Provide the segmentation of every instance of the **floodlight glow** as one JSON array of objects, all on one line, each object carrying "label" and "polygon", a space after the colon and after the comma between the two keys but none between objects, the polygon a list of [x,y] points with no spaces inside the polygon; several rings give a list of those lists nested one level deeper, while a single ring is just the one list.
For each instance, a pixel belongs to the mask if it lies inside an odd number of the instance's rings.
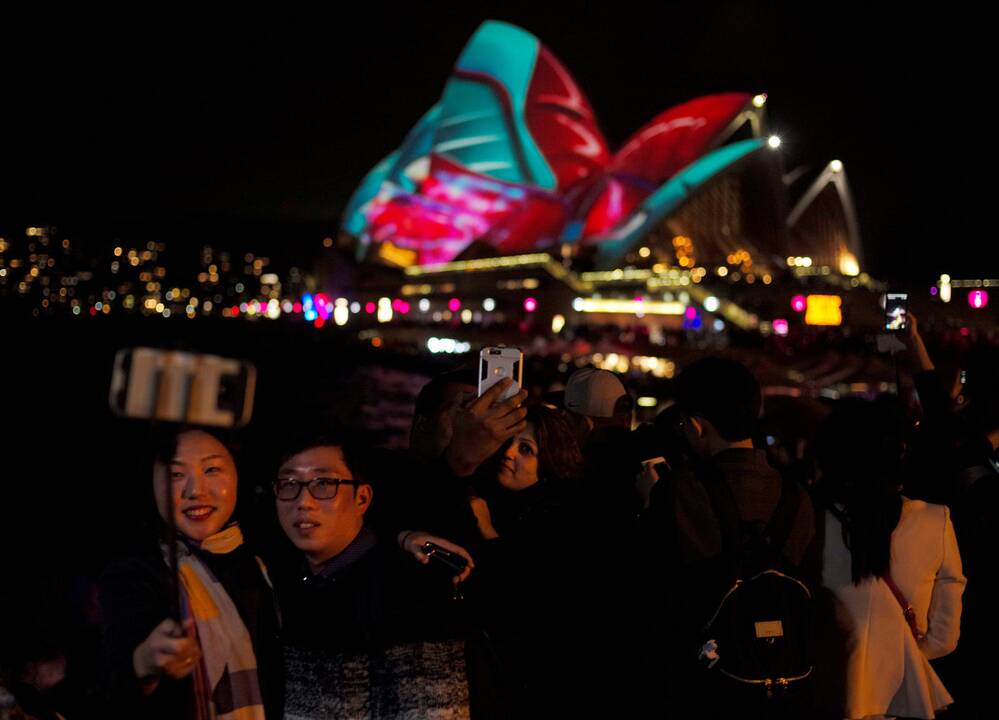
[{"label": "floodlight glow", "polygon": [[988,293],[984,290],[973,290],[968,295],[968,301],[970,306],[975,309],[983,309],[988,303]]}]

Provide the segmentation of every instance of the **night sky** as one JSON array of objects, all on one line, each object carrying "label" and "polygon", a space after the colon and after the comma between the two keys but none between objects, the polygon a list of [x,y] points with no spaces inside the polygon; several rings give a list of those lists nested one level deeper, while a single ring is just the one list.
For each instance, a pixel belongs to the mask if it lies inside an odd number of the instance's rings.
[{"label": "night sky", "polygon": [[943,271],[958,277],[994,277],[999,271],[988,213],[995,201],[978,169],[985,166],[993,114],[986,106],[993,84],[986,60],[993,44],[985,17],[924,15],[911,2],[872,16],[869,4],[806,3],[660,2],[643,9],[623,3],[599,3],[601,10],[534,2],[531,12],[470,2],[467,6],[372,4],[366,14],[292,14],[204,18],[172,9],[173,15],[40,18],[6,25],[0,44],[4,68],[0,170],[0,231],[9,233],[27,224],[46,223],[87,234],[171,231],[195,243],[191,228],[210,226],[222,233],[280,233],[295,228],[331,235],[352,189],[370,167],[397,145],[409,128],[438,99],[453,62],[480,21],[491,17],[517,23],[537,35],[562,60],[588,96],[613,149],[660,110],[698,95],[724,91],[768,92],[770,125],[782,138],[787,171],[805,165],[811,179],[834,157],[843,161],[855,195],[870,270],[880,277],[930,281]]}]

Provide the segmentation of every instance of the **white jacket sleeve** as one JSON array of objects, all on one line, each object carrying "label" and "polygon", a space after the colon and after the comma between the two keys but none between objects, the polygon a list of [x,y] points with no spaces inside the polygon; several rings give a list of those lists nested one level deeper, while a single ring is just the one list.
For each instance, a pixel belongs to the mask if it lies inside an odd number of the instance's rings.
[{"label": "white jacket sleeve", "polygon": [[954,529],[948,508],[943,507],[944,519],[942,534],[942,559],[935,578],[928,615],[927,634],[920,643],[920,647],[926,657],[931,659],[947,655],[957,647],[960,630],[960,622],[962,607],[961,597],[966,583],[962,570],[962,565]]}]

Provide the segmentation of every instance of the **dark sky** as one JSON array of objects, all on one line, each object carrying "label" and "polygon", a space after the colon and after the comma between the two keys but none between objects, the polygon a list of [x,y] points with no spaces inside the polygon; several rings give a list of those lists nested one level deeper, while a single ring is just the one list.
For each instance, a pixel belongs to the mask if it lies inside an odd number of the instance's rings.
[{"label": "dark sky", "polygon": [[697,95],[732,90],[769,93],[770,124],[783,137],[787,169],[806,164],[812,177],[832,158],[843,160],[855,195],[870,268],[879,276],[930,279],[941,272],[976,277],[999,274],[986,213],[995,201],[973,177],[986,162],[989,93],[995,85],[986,60],[992,49],[985,17],[947,16],[943,5],[924,15],[912,2],[872,14],[878,4],[693,2],[599,3],[601,10],[535,1],[533,10],[511,11],[509,5],[460,5],[379,3],[363,14],[313,15],[303,12],[227,18],[175,15],[37,18],[6,24],[0,43],[4,69],[0,166],[0,228],[7,233],[23,224],[46,222],[75,229],[186,228],[207,220],[219,227],[314,227],[332,233],[349,194],[366,170],[396,145],[421,114],[436,101],[460,49],[483,18],[495,17],[517,23],[540,37],[573,73],[593,104],[612,148],[659,111]]}]

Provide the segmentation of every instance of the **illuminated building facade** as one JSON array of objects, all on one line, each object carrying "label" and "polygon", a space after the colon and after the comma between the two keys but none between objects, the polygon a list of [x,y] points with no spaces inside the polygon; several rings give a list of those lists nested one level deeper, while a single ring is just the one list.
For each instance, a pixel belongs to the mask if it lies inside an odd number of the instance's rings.
[{"label": "illuminated building facade", "polygon": [[596,113],[568,71],[536,37],[515,26],[490,20],[477,29],[458,59],[438,103],[426,113],[396,150],[369,172],[347,204],[340,237],[367,270],[361,273],[357,289],[419,288],[436,301],[451,293],[510,297],[506,304],[515,306],[528,293],[547,295],[541,307],[554,314],[591,312],[623,319],[654,315],[649,308],[669,309],[665,324],[700,327],[702,308],[721,321],[756,330],[762,318],[740,307],[738,286],[766,287],[785,278],[814,276],[851,288],[872,283],[861,271],[862,255],[859,232],[843,164],[834,160],[794,203],[781,166],[779,138],[767,134],[764,94],[728,93],[697,98],[668,109],[637,130],[616,152],[611,150],[600,131]]},{"label": "illuminated building facade", "polygon": [[697,98],[662,112],[612,153],[601,133],[595,112],[567,70],[536,37],[510,24],[488,21],[477,30],[458,59],[439,102],[426,113],[400,145],[365,177],[348,204],[342,227],[361,261],[411,268],[486,257],[547,253],[577,272],[627,268],[724,268],[753,282],[787,269],[786,257],[804,258],[848,275],[859,275],[862,258],[859,234],[842,163],[833,161],[789,213],[776,137],[767,137],[764,94],[728,93]]}]

